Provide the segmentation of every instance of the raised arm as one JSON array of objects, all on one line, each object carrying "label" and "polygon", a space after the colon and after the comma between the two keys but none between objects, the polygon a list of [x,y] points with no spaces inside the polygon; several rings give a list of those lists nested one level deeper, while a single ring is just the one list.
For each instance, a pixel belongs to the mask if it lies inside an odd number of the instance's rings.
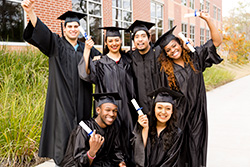
[{"label": "raised arm", "polygon": [[200,17],[206,21],[210,30],[211,34],[211,37],[213,41],[214,46],[216,47],[220,46],[221,42],[222,44],[222,39],[221,35],[218,30],[213,23],[213,22],[209,14],[205,12],[202,11],[200,15]]},{"label": "raised arm", "polygon": [[34,9],[34,6],[35,0],[23,0],[21,3],[21,5],[27,14],[33,26],[34,28],[37,22],[37,17],[35,13],[33,7]]},{"label": "raised arm", "polygon": [[143,127],[142,131],[142,135],[144,147],[145,148],[147,143],[148,135],[149,127],[148,123],[149,125],[147,115],[139,115],[138,117],[138,121],[141,126]]},{"label": "raised arm", "polygon": [[91,40],[91,36],[86,42],[85,40],[85,46],[83,54],[85,65],[85,69],[87,74],[88,74],[90,73],[89,68],[89,58],[91,49],[94,45],[94,43],[92,39]]}]

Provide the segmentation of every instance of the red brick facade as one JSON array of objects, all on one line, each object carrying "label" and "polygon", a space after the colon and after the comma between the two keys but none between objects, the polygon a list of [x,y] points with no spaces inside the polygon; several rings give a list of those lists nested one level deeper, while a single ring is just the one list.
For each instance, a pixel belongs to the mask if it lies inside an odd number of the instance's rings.
[{"label": "red brick facade", "polygon": [[[169,18],[174,19],[174,25],[178,25],[175,31],[175,35],[176,34],[181,31],[181,24],[183,23],[187,24],[187,34],[189,38],[190,32],[190,25],[195,25],[195,41],[200,42],[200,28],[208,29],[208,28],[205,22],[199,18],[187,18],[189,19],[183,17],[185,13],[195,12],[189,6],[189,0],[187,0],[187,6],[182,5],[180,0],[153,0],[163,5],[163,19],[164,33],[169,29],[168,22]],[[61,34],[60,21],[56,18],[66,11],[72,9],[72,0],[45,0],[43,1],[37,1],[35,5],[35,10],[39,18],[54,32]],[[151,19],[151,0],[132,0],[132,9],[133,21],[137,20],[137,19],[141,20],[150,21]],[[112,0],[102,0],[102,7],[103,25],[99,26],[108,26],[112,25]],[[222,0],[209,0],[210,6],[210,14],[213,18],[213,8],[214,4],[218,9],[219,8],[222,15]],[[222,21],[218,21],[218,19],[213,19],[215,26],[222,30]],[[200,0],[195,0],[195,9],[200,9]],[[206,0],[204,0],[204,4],[206,7]]]},{"label": "red brick facade", "polygon": [[72,1],[70,0],[45,0],[41,1],[36,1],[35,6],[35,11],[38,17],[54,32],[58,34],[61,34],[61,27],[60,20],[57,19],[60,15],[69,10],[72,10]]}]

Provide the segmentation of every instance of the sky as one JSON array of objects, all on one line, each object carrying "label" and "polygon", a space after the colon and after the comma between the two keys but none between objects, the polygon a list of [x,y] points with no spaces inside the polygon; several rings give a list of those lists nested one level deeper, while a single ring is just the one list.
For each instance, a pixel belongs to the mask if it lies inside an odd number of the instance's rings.
[{"label": "sky", "polygon": [[228,11],[229,13],[230,9],[232,9],[238,6],[238,2],[244,2],[244,0],[222,0],[222,15],[223,17],[228,16]]}]

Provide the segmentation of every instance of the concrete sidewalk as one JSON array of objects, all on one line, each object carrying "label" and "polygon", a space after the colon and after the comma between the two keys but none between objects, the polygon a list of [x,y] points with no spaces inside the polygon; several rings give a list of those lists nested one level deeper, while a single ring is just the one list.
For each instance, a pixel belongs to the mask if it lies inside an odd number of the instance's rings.
[{"label": "concrete sidewalk", "polygon": [[207,93],[208,109],[209,136],[208,141],[208,157],[207,166],[210,167],[250,167],[250,75],[227,84],[211,91]]},{"label": "concrete sidewalk", "polygon": [[[209,136],[208,139],[208,154],[207,167],[250,167],[250,75],[227,84],[211,91],[207,93],[208,109]],[[37,166],[38,167],[55,167],[54,161],[51,160]]]}]

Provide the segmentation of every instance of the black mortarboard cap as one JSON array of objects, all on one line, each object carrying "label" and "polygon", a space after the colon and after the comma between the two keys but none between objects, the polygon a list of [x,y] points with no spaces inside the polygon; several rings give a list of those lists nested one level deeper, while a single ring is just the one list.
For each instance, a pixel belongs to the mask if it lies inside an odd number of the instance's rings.
[{"label": "black mortarboard cap", "polygon": [[80,24],[79,20],[88,15],[85,15],[87,14],[72,11],[68,11],[62,14],[62,15],[58,17],[58,19],[63,20],[65,20],[65,23],[69,22],[73,22],[75,21],[79,23]]},{"label": "black mortarboard cap", "polygon": [[97,93],[93,94],[94,98],[97,102],[98,103],[97,105],[98,107],[103,104],[106,103],[112,103],[118,106],[116,100],[121,100],[120,96],[118,92],[114,92],[110,93]]},{"label": "black mortarboard cap", "polygon": [[184,95],[180,94],[182,93],[177,92],[165,87],[160,87],[162,88],[159,88],[155,90],[149,94],[147,95],[154,99],[154,105],[157,102],[170,102],[168,103],[174,104],[174,100],[179,98]]},{"label": "black mortarboard cap", "polygon": [[106,37],[112,37],[117,36],[121,37],[121,35],[119,31],[120,30],[127,30],[125,28],[115,27],[111,27],[113,26],[109,27],[99,27],[99,29],[105,29],[106,31]]},{"label": "black mortarboard cap", "polygon": [[175,25],[174,27],[165,33],[160,37],[158,39],[155,43],[154,46],[157,47],[155,46],[160,45],[160,46],[163,50],[165,46],[172,40],[176,38],[176,36],[172,34],[174,30],[176,27]]},{"label": "black mortarboard cap", "polygon": [[149,29],[155,25],[154,23],[144,21],[138,20],[137,20],[132,24],[131,24],[127,31],[130,31],[128,32],[133,33],[132,39],[134,39],[134,36],[137,31],[142,30],[146,31],[148,34]]}]

